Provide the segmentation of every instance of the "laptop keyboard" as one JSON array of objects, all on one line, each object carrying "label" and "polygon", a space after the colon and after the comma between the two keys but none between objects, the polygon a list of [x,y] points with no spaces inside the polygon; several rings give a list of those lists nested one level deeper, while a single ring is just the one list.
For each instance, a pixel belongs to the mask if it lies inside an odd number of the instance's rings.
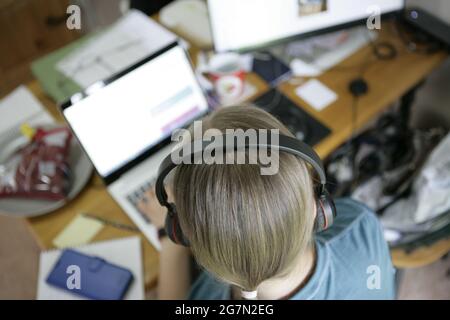
[{"label": "laptop keyboard", "polygon": [[127,199],[136,209],[141,215],[144,220],[148,223],[151,223],[150,219],[143,213],[138,209],[138,205],[143,198],[146,192],[155,185],[156,180],[157,179],[153,178],[144,183],[133,191],[127,195]]}]

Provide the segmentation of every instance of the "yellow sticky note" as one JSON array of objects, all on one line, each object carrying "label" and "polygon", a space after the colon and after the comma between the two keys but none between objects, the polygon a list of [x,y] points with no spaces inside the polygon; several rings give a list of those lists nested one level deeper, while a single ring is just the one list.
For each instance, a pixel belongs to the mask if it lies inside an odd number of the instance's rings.
[{"label": "yellow sticky note", "polygon": [[20,128],[21,133],[30,140],[32,139],[36,132],[37,131],[28,124],[29,123],[25,123],[21,125]]},{"label": "yellow sticky note", "polygon": [[92,219],[87,218],[80,214],[79,214],[59,233],[57,237],[53,239],[53,244],[58,248],[73,247],[83,245],[89,243],[94,237],[103,227],[103,223]]}]

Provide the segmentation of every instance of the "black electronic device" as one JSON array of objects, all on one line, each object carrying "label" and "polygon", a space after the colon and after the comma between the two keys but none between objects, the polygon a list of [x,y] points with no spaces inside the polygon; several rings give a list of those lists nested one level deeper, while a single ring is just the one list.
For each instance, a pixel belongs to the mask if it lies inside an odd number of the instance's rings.
[{"label": "black electronic device", "polygon": [[359,97],[366,94],[368,92],[369,88],[369,87],[366,81],[362,78],[357,78],[353,80],[352,80],[349,85],[349,90],[352,94],[353,96],[358,97]]},{"label": "black electronic device", "polygon": [[330,129],[313,117],[276,89],[274,88],[257,98],[252,103],[270,113],[282,122],[296,137],[298,139],[312,146],[314,146],[331,133]]},{"label": "black electronic device", "polygon": [[252,71],[259,75],[263,79],[271,86],[275,86],[281,81],[287,77],[291,75],[291,71],[289,67],[283,62],[268,52],[254,52],[253,66]]},{"label": "black electronic device", "polygon": [[450,25],[423,9],[417,8],[410,8],[405,10],[404,19],[406,23],[410,25],[432,37],[440,42],[448,49],[450,49]]}]

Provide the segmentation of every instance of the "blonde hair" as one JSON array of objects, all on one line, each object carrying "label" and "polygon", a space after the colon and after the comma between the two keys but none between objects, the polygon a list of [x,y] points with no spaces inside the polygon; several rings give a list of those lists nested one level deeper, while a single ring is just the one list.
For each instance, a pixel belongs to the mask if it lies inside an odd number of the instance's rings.
[{"label": "blonde hair", "polygon": [[[198,263],[218,279],[235,285],[247,291],[255,291],[259,284],[268,279],[285,275],[294,267],[293,262],[309,245],[312,239],[314,219],[314,199],[312,181],[305,162],[297,157],[284,153],[279,154],[279,172],[271,176],[260,175],[259,165],[245,164],[203,164],[181,165],[176,169],[173,184],[174,196],[181,228],[190,243],[192,252]],[[259,108],[245,106],[237,106],[220,109],[203,121],[203,130],[214,128],[223,132],[227,129],[279,129],[281,134],[293,136],[288,129],[272,116]]]}]

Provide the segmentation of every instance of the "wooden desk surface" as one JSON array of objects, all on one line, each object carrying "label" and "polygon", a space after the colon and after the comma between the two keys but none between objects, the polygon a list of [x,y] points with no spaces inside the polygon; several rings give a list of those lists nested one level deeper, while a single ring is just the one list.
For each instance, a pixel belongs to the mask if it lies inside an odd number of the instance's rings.
[{"label": "wooden desk surface", "polygon": [[[362,64],[370,63],[365,70],[364,76],[370,87],[369,93],[360,99],[358,106],[357,128],[361,128],[365,126],[409,90],[420,82],[445,60],[447,56],[444,52],[431,55],[421,55],[407,52],[403,44],[395,34],[390,24],[385,24],[381,32],[380,39],[387,40],[397,48],[399,57],[390,61],[376,61],[371,53],[371,46],[362,49],[344,61],[336,68],[327,72],[318,78],[339,95],[338,100],[321,112],[317,112],[295,94],[295,89],[303,79],[293,79],[280,85],[279,89],[291,99],[329,127],[332,131],[331,135],[314,148],[323,159],[350,137],[352,132],[351,119],[352,96],[348,92],[348,85],[351,80],[359,76]],[[95,214],[104,218],[128,224],[133,224],[129,218],[107,192],[98,176],[94,175],[88,185],[77,198],[63,208],[43,217],[27,219],[29,227],[35,235],[40,245],[44,249],[53,248],[52,239],[79,213],[86,212]],[[142,238],[143,248],[145,279],[145,283],[149,287],[156,283],[158,271],[158,253],[150,244],[141,233],[134,233],[105,226],[99,234],[95,237],[94,241],[125,237],[135,234]],[[62,121],[61,116],[58,112],[55,103],[49,98],[45,94],[37,81],[29,83],[29,88],[57,119]],[[268,89],[267,84],[254,74],[250,74],[247,79],[257,87],[259,95]],[[428,261],[431,255],[435,259],[444,254],[441,247],[449,248],[450,239],[435,250],[430,254],[420,257],[423,264]],[[399,258],[401,267],[408,266],[407,257],[400,252],[393,252],[394,265]],[[195,61],[196,48],[192,48],[190,53]],[[436,252],[441,253],[437,257]]]}]

